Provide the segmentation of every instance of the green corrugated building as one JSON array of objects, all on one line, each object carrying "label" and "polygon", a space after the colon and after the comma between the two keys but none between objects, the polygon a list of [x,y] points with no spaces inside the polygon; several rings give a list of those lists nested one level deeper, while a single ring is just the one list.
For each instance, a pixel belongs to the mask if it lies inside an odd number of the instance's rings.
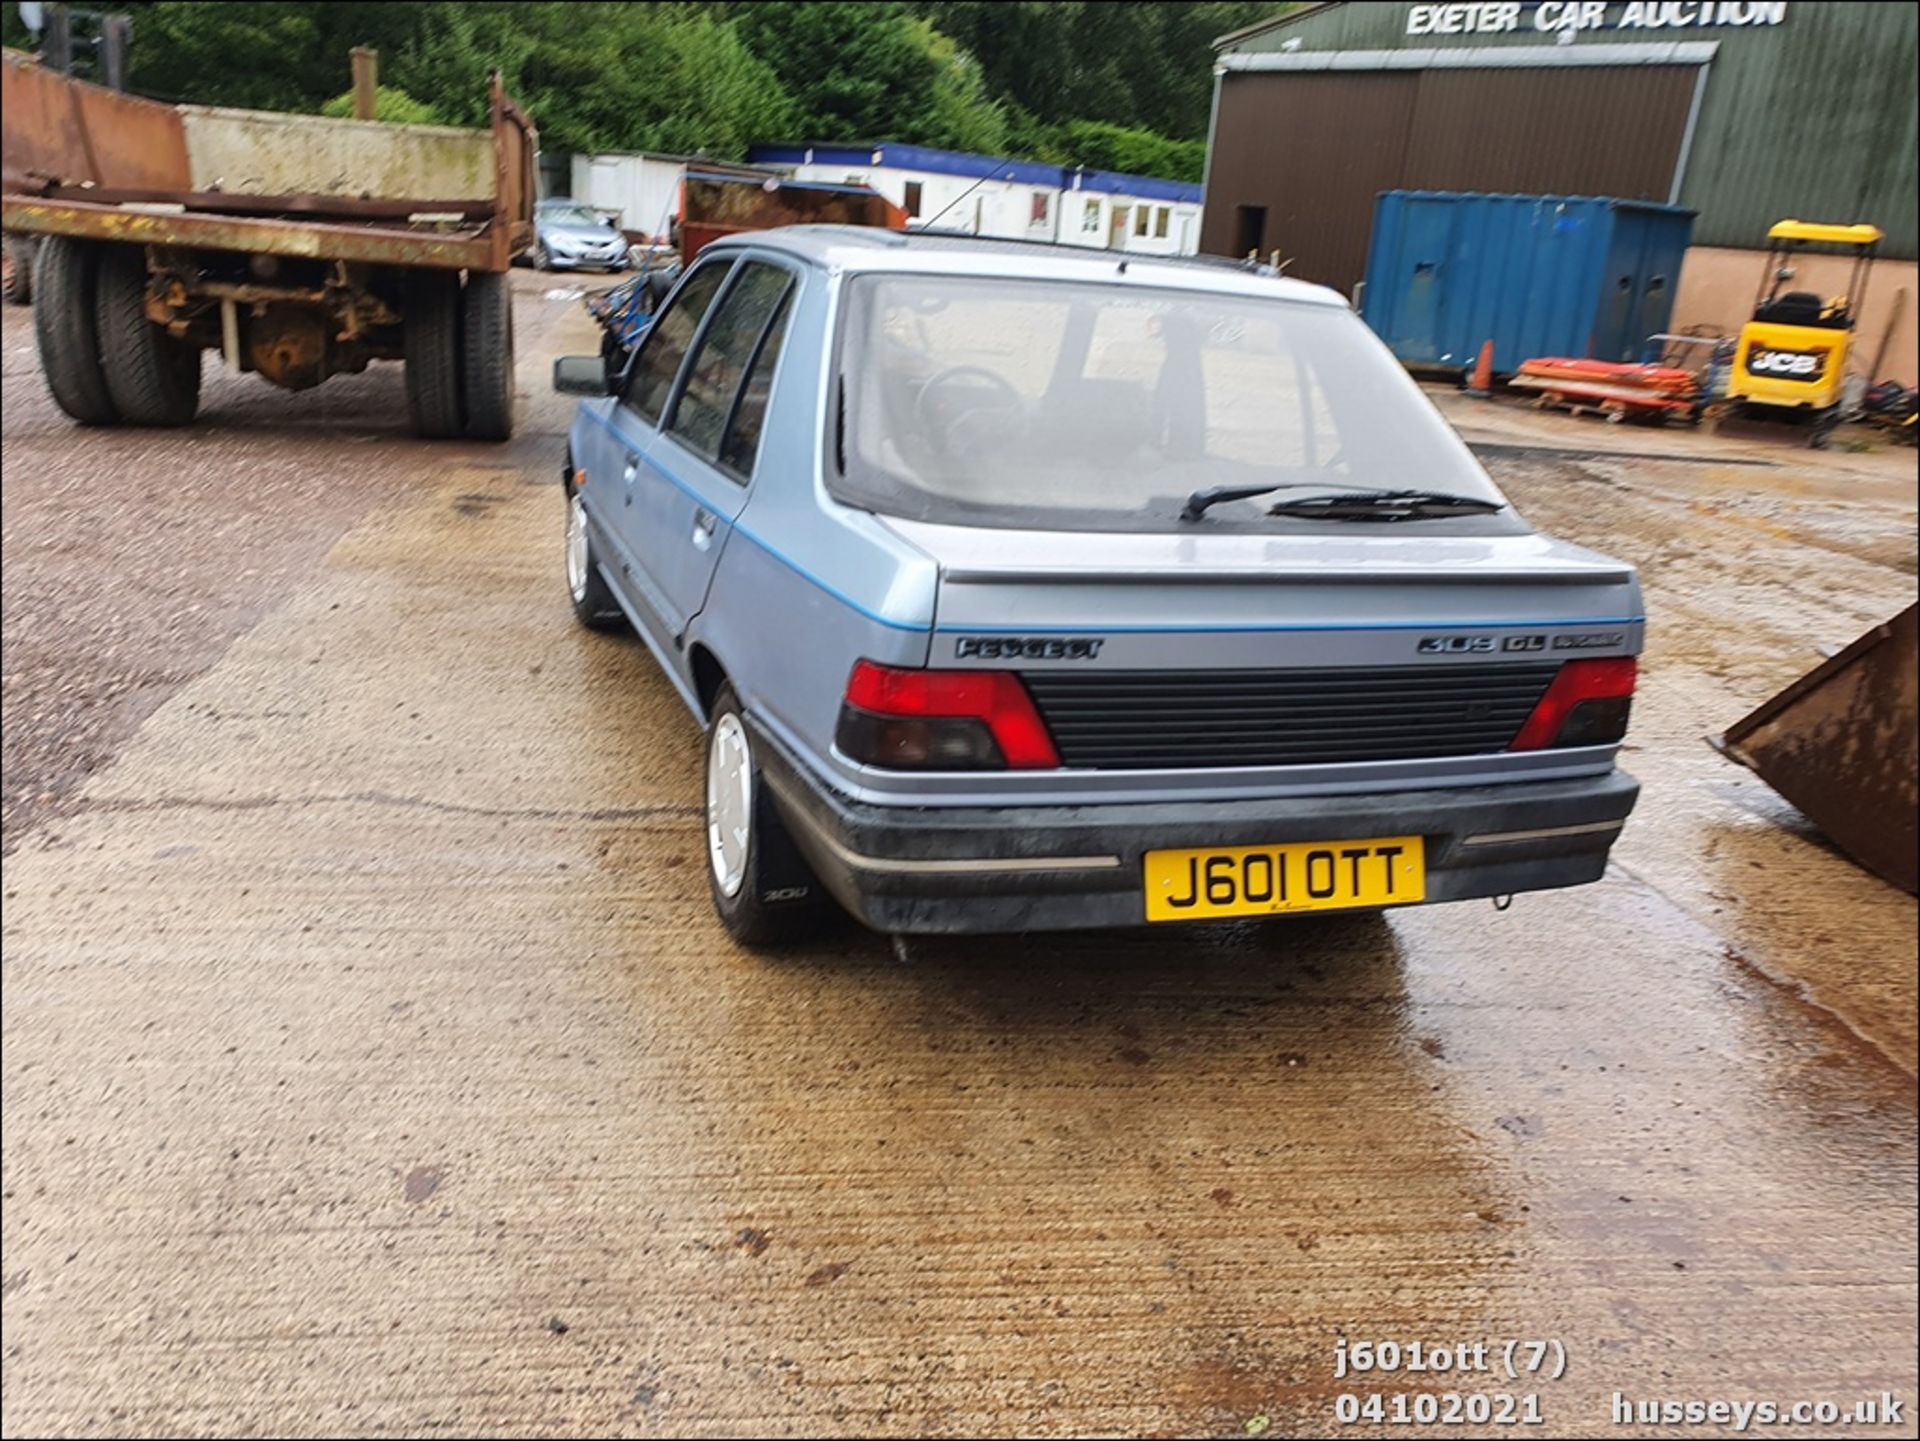
[{"label": "green corrugated building", "polygon": [[[1678,203],[1698,212],[1674,323],[1736,328],[1757,284],[1764,231],[1778,218],[1874,223],[1887,233],[1861,330],[1869,355],[1885,334],[1886,372],[1913,381],[1914,258],[1920,254],[1920,99],[1920,5],[1863,0],[1670,0],[1670,4],[1567,0],[1505,3],[1352,3],[1314,4],[1219,39],[1201,248],[1219,253],[1282,250],[1294,273],[1350,291],[1362,276],[1375,196],[1391,188],[1621,196]],[[1813,262],[1808,283],[1818,287],[1829,275]]]}]

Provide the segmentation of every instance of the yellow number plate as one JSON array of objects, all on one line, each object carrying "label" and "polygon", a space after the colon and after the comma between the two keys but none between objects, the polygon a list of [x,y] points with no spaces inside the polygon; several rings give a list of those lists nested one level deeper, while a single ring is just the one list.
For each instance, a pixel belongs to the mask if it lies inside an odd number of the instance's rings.
[{"label": "yellow number plate", "polygon": [[1418,902],[1424,899],[1424,850],[1421,836],[1148,852],[1144,860],[1146,919],[1151,922],[1189,920],[1382,906]]}]

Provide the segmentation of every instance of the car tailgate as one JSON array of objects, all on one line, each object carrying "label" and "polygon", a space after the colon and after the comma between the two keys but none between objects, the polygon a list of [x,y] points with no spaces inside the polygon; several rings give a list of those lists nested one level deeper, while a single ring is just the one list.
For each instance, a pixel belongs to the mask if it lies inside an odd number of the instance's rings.
[{"label": "car tailgate", "polygon": [[1644,621],[1638,584],[1632,568],[1539,534],[1468,536],[1389,534],[1287,535],[1042,532],[947,526],[889,518],[885,524],[934,558],[942,570],[930,663],[1047,669],[1257,669],[1444,664],[1638,653]]}]

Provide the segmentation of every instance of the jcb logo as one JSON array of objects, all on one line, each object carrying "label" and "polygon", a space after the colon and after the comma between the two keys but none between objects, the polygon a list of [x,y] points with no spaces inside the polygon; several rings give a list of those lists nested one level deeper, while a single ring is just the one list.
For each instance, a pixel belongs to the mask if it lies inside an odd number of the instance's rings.
[{"label": "jcb logo", "polygon": [[1827,351],[1795,351],[1752,347],[1747,355],[1747,368],[1752,374],[1800,380],[1814,380],[1823,373]]}]

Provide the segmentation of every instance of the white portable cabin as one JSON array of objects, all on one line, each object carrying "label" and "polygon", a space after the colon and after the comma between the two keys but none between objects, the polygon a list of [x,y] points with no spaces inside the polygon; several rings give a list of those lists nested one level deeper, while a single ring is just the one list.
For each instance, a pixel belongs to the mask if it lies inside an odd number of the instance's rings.
[{"label": "white portable cabin", "polygon": [[874,146],[814,145],[757,146],[749,153],[753,164],[782,168],[797,179],[867,184],[907,212],[910,228],[937,228],[1000,238],[1103,247],[1138,253],[1173,255],[1197,252],[1201,187],[1181,182],[885,142]]}]

